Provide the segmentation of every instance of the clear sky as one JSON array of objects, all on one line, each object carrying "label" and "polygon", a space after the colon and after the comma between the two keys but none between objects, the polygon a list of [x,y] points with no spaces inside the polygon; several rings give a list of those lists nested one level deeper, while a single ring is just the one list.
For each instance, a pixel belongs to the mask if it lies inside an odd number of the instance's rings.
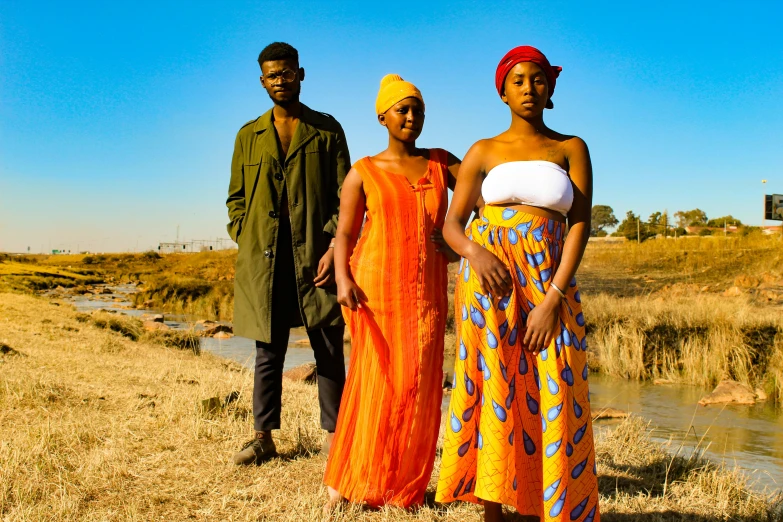
[{"label": "clear sky", "polygon": [[353,161],[383,149],[388,138],[374,117],[374,101],[381,76],[392,71],[417,84],[427,103],[427,121],[419,145],[443,147],[461,157],[475,140],[502,132],[510,120],[493,87],[494,70],[501,56],[514,45],[531,44],[543,50],[553,64],[564,66],[546,122],[557,131],[581,136],[590,146],[595,174],[594,203],[611,205],[620,220],[628,209],[645,217],[655,211],[702,208],[710,218],[730,214],[752,224],[761,224],[762,179],[767,179],[767,192],[783,193],[783,36],[783,2],[764,2],[463,2],[214,2],[35,2],[4,0],[0,6],[0,250],[37,252],[56,248],[101,251],[145,250],[174,239],[179,225],[181,239],[227,238],[225,201],[232,148],[237,129],[271,107],[258,81],[257,55],[266,44],[280,39],[297,47],[307,73],[301,99],[312,108],[333,114],[344,126]]}]

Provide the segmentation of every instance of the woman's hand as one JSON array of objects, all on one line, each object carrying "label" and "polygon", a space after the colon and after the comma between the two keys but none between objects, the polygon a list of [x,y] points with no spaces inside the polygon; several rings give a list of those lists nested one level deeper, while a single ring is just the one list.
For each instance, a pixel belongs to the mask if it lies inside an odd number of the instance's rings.
[{"label": "woman's hand", "polygon": [[442,253],[446,257],[448,262],[451,263],[459,261],[460,257],[446,242],[440,229],[434,228],[429,239],[436,244],[436,252]]},{"label": "woman's hand", "polygon": [[559,333],[559,313],[561,298],[558,296],[548,294],[543,302],[532,310],[529,314],[526,323],[526,331],[523,340],[523,346],[529,351],[536,355],[549,346],[553,339],[555,339]]},{"label": "woman's hand", "polygon": [[339,304],[348,308],[353,311],[362,307],[362,303],[367,301],[367,297],[351,278],[347,277],[348,278],[338,279],[337,284],[337,300]]},{"label": "woman's hand", "polygon": [[475,252],[468,257],[469,266],[478,279],[483,293],[486,294],[491,292],[493,296],[498,297],[509,295],[512,289],[512,279],[508,267],[504,264],[493,254],[487,250],[475,244]]}]

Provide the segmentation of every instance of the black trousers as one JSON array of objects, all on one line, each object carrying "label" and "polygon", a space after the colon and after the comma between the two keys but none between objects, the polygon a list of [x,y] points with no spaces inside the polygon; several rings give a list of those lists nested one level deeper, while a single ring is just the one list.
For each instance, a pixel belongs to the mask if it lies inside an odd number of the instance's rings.
[{"label": "black trousers", "polygon": [[[302,321],[297,293],[290,225],[286,219],[281,219],[278,235],[275,264],[275,278],[273,284],[272,343],[256,342],[256,359],[253,398],[254,427],[256,431],[266,431],[280,428],[283,365],[285,360],[291,327],[301,325]],[[343,349],[344,326],[335,326],[322,329],[311,330],[307,332],[315,357],[317,368],[321,428],[331,432],[335,430],[345,379],[345,367]]]}]

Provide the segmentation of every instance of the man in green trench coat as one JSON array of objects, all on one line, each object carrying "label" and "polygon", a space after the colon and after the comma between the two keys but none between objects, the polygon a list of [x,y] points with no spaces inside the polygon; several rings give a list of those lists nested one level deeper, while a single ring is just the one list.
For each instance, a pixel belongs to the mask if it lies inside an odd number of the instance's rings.
[{"label": "man in green trench coat", "polygon": [[228,231],[239,247],[236,268],[234,316],[235,334],[256,340],[256,357],[253,402],[255,436],[233,457],[237,465],[258,463],[277,454],[270,430],[280,429],[280,418],[283,365],[291,327],[303,325],[307,330],[317,364],[321,427],[327,431],[326,447],[335,428],[345,377],[343,350],[344,325],[340,308],[336,300],[333,270],[333,242],[338,216],[340,187],[351,165],[344,133],[340,125],[332,116],[311,110],[299,101],[300,86],[306,73],[299,65],[298,52],[288,44],[278,42],[268,45],[260,54],[261,82],[274,104],[272,109],[241,128],[236,137],[227,202],[229,218]]}]

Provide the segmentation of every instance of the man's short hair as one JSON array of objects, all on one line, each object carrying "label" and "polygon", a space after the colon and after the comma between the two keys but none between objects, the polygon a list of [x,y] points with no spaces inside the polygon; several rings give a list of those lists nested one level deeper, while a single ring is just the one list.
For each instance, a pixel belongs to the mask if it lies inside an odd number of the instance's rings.
[{"label": "man's short hair", "polygon": [[266,46],[259,55],[258,60],[259,66],[268,61],[288,60],[292,60],[299,64],[298,51],[292,46],[283,42],[275,42]]}]

